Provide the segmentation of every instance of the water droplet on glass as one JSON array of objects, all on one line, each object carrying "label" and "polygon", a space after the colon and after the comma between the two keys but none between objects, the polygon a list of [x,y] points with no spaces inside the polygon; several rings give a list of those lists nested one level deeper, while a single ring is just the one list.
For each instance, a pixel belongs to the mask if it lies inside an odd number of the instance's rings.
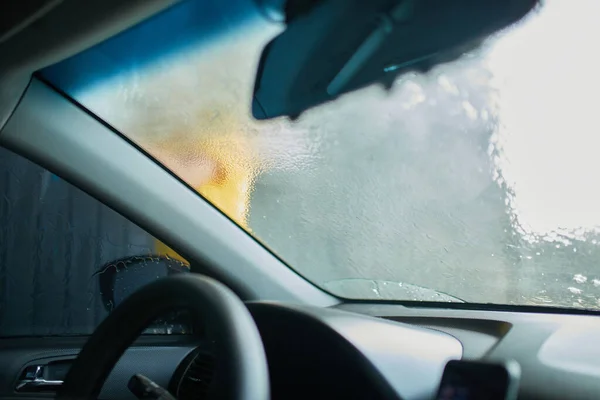
[{"label": "water droplet on glass", "polygon": [[582,292],[582,290],[574,287],[569,287],[568,289],[571,293],[576,294],[581,294]]},{"label": "water droplet on glass", "polygon": [[472,120],[476,120],[478,118],[478,114],[476,109],[471,103],[467,101],[463,101],[462,104],[464,110],[468,118]]},{"label": "water droplet on glass", "polygon": [[593,279],[592,282],[595,287],[599,287],[600,285],[600,280],[598,279]]},{"label": "water droplet on glass", "polygon": [[576,274],[575,276],[574,274],[573,280],[577,283],[581,284],[586,282],[587,281],[587,277],[586,277],[581,274]]}]

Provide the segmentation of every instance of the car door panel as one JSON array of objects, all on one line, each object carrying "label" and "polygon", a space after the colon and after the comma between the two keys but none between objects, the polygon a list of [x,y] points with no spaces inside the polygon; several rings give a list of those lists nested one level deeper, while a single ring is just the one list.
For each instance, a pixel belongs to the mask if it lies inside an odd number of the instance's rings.
[{"label": "car door panel", "polygon": [[[21,380],[23,373],[27,367],[42,366],[46,367],[46,379],[55,380],[68,369],[70,361],[74,359],[85,342],[87,338],[83,337],[75,338],[48,338],[6,339],[0,340],[0,399],[5,400],[10,399],[51,398],[55,395],[55,391],[36,392],[28,391],[17,392],[16,388]],[[128,380],[137,372],[147,376],[163,387],[168,387],[172,374],[185,357],[199,345],[197,340],[189,336],[161,337],[143,337],[125,352],[109,376],[103,388],[99,398],[107,400],[122,399],[136,399],[127,389]],[[55,376],[48,376],[49,369],[48,365],[56,367],[58,362],[64,365],[50,373]]]}]

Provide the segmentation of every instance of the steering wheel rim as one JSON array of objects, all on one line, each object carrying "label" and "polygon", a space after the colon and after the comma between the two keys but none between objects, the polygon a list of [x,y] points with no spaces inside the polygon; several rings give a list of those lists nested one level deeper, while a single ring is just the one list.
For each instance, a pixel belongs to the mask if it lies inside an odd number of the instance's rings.
[{"label": "steering wheel rim", "polygon": [[213,341],[217,364],[210,394],[215,394],[219,397],[240,400],[268,400],[270,396],[268,369],[264,348],[257,328],[249,312],[241,300],[227,287],[215,280],[198,274],[180,274],[159,279],[143,287],[131,295],[110,314],[97,328],[84,346],[72,365],[56,398],[62,400],[97,398],[106,379],[123,353],[155,318],[171,310],[184,308],[189,310],[193,318],[204,322],[207,336]]}]

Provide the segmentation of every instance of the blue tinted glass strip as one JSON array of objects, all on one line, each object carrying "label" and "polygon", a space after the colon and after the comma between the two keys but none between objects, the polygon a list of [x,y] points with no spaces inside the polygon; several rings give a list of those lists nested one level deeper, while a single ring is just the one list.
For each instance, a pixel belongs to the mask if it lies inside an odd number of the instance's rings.
[{"label": "blue tinted glass strip", "polygon": [[210,41],[219,35],[235,29],[246,22],[260,16],[259,12],[252,0],[188,0],[176,5],[114,37],[70,58],[46,68],[41,71],[43,77],[71,96],[76,97],[78,92],[98,82],[129,70],[141,68],[145,65],[173,53],[184,50],[189,46],[195,46],[204,41]]}]

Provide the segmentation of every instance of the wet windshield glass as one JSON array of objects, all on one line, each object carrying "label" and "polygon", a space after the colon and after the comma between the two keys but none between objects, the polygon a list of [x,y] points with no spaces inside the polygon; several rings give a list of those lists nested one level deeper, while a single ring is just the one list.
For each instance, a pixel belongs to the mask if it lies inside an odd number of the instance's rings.
[{"label": "wet windshield glass", "polygon": [[[233,8],[212,0],[188,1],[97,47],[43,71],[44,76],[155,157],[309,280],[339,296],[353,298],[443,301],[600,308],[600,191],[595,186],[595,173],[599,168],[600,123],[595,115],[600,91],[600,58],[591,49],[597,48],[599,3],[594,0],[577,1],[550,0],[524,22],[488,41],[481,49],[426,75],[412,74],[399,79],[389,92],[372,86],[306,113],[295,121],[280,119],[259,123],[250,117],[251,91],[260,49],[283,28],[264,19],[249,0],[236,0]],[[161,252],[172,254],[166,245]]]}]

